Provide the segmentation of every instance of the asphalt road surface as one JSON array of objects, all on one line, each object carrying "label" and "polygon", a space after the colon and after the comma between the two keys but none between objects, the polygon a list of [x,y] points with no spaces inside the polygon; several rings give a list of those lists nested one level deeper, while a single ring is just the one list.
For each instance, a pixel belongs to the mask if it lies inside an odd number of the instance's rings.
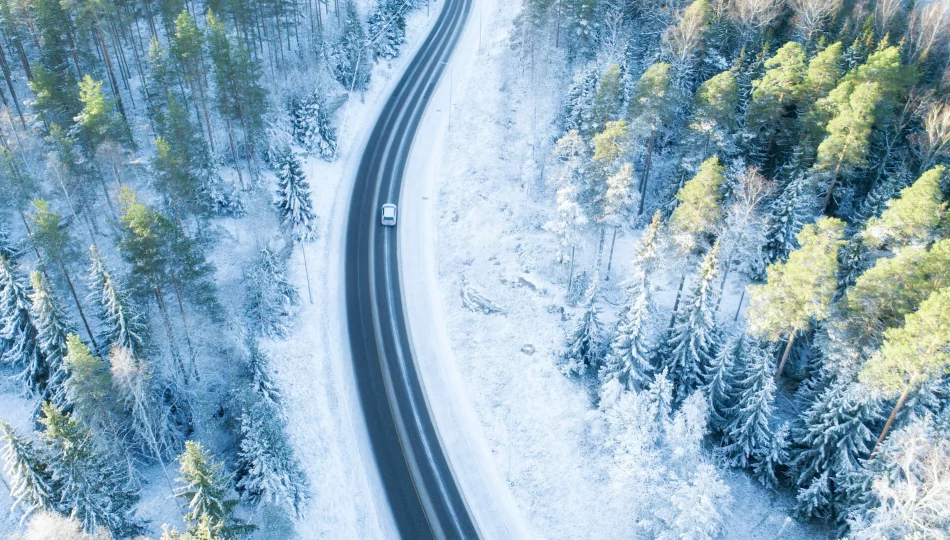
[{"label": "asphalt road surface", "polygon": [[380,207],[387,202],[397,203],[413,137],[450,54],[458,41],[471,7],[471,0],[446,0],[438,19],[385,105],[369,139],[356,178],[348,218],[345,257],[347,318],[357,386],[375,460],[399,533],[403,539],[448,538],[477,539],[478,534],[441,447],[414,364],[400,286],[396,228],[380,226]]}]

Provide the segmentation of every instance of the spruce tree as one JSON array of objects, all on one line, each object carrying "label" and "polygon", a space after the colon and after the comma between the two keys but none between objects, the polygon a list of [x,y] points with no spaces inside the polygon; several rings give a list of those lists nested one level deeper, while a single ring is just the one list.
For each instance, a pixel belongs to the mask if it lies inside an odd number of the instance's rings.
[{"label": "spruce tree", "polygon": [[45,360],[47,375],[42,401],[49,401],[60,407],[65,406],[65,382],[68,377],[68,371],[65,360],[67,353],[67,336],[75,331],[52,291],[44,280],[40,272],[34,272],[31,276],[32,290],[31,315],[37,331],[37,340]]},{"label": "spruce tree", "polygon": [[367,22],[367,36],[372,41],[374,59],[392,60],[398,56],[400,47],[405,43],[406,23],[405,15],[406,3],[398,0],[378,0]]},{"label": "spruce tree", "polygon": [[310,194],[310,187],[305,177],[298,159],[289,148],[285,148],[280,155],[278,163],[278,191],[275,203],[277,207],[282,228],[296,241],[310,242],[314,237],[315,219]]},{"label": "spruce tree", "polygon": [[565,108],[562,115],[565,134],[574,131],[588,137],[597,130],[600,119],[594,116],[594,101],[597,95],[600,75],[593,62],[586,68],[576,74],[568,91]]},{"label": "spruce tree", "polygon": [[286,439],[279,413],[274,407],[263,401],[253,401],[244,408],[240,418],[240,439],[237,460],[237,480],[236,488],[253,504],[259,504],[263,502],[274,504],[295,515],[300,515],[305,497],[303,482],[304,474]]},{"label": "spruce tree", "polygon": [[718,289],[717,285],[719,248],[718,241],[704,259],[698,270],[698,278],[690,293],[684,300],[683,305],[657,354],[658,358],[656,364],[668,370],[669,376],[674,386],[674,400],[681,402],[701,386],[705,374],[710,367],[721,346],[721,338],[715,317]]},{"label": "spruce tree", "polygon": [[626,301],[621,311],[614,336],[611,342],[598,376],[602,385],[612,380],[617,380],[624,388],[643,389],[652,381],[653,367],[650,362],[653,347],[649,334],[651,330],[650,315],[653,308],[651,276],[656,267],[657,251],[657,239],[661,225],[660,212],[657,211],[650,225],[641,239],[634,258],[635,272],[626,289]]},{"label": "spruce tree", "polygon": [[296,289],[288,280],[286,274],[286,262],[278,257],[271,249],[265,247],[259,251],[257,256],[245,273],[247,292],[245,303],[245,311],[254,330],[265,336],[272,337],[285,337],[290,330],[300,300]]},{"label": "spruce tree", "polygon": [[744,372],[746,360],[746,346],[744,333],[740,332],[731,336],[721,347],[704,374],[704,387],[709,404],[709,422],[712,429],[723,430],[732,416],[732,412],[738,395],[737,386],[739,382],[736,377]]},{"label": "spruce tree", "polygon": [[338,82],[347,90],[355,89],[363,93],[369,86],[372,61],[372,52],[366,48],[366,37],[355,4],[352,0],[345,0],[345,19],[339,40],[334,46],[331,52],[332,63],[331,67]]},{"label": "spruce tree", "polygon": [[11,262],[0,255],[0,342],[5,345],[0,357],[0,361],[17,369],[16,379],[24,383],[29,393],[43,395],[49,374],[48,367],[39,342],[37,330],[30,312],[32,304],[27,291]]},{"label": "spruce tree", "polygon": [[246,523],[234,516],[234,510],[238,503],[236,499],[228,498],[232,479],[230,474],[225,473],[223,464],[214,460],[213,456],[199,443],[187,440],[184,451],[178,459],[180,466],[179,488],[175,491],[175,496],[185,501],[189,509],[184,518],[189,524],[189,533],[204,524],[215,534],[215,540],[236,540],[242,538],[254,530],[253,526]]},{"label": "spruce tree", "polygon": [[316,155],[327,161],[331,161],[336,157],[337,145],[337,135],[333,126],[328,104],[317,91],[300,98],[292,98],[290,102],[291,127],[294,140],[312,155]]},{"label": "spruce tree", "polygon": [[868,457],[873,436],[870,428],[881,419],[879,404],[876,400],[863,396],[855,385],[835,380],[819,394],[804,413],[801,420],[802,426],[795,431],[795,442],[798,452],[792,464],[796,483],[799,488],[797,510],[803,517],[839,517],[844,510],[841,506],[844,493],[841,485],[841,478],[860,468],[862,460]]},{"label": "spruce tree", "polygon": [[266,353],[260,349],[255,339],[251,338],[248,341],[249,356],[248,360],[250,375],[250,391],[256,398],[272,407],[278,411],[282,411],[283,407],[281,395],[279,390],[271,379],[270,370],[270,359]]},{"label": "spruce tree", "polygon": [[89,288],[91,292],[88,298],[99,306],[99,317],[106,327],[100,337],[104,343],[128,349],[134,355],[141,355],[145,353],[148,336],[148,326],[127,294],[105,267],[101,254],[95,246],[90,246]]},{"label": "spruce tree", "polygon": [[597,292],[598,284],[595,278],[588,289],[582,314],[574,331],[567,341],[566,348],[562,356],[563,365],[560,369],[567,375],[581,377],[591,372],[596,374],[602,361],[603,353],[602,333],[597,302]]},{"label": "spruce tree", "polygon": [[96,438],[84,426],[52,404],[44,403],[42,407],[43,416],[39,421],[46,427],[43,435],[46,445],[50,452],[49,469],[57,494],[55,505],[59,511],[73,516],[79,520],[87,532],[93,532],[103,526],[115,537],[124,537],[137,534],[142,530],[142,526],[133,515],[139,496],[119,459],[109,450],[97,444]]},{"label": "spruce tree", "polygon": [[[777,431],[770,425],[774,407],[775,382],[772,376],[772,364],[773,348],[769,346],[755,345],[750,348],[745,371],[736,388],[738,393],[735,407],[725,430],[723,451],[733,465],[744,468],[764,462],[769,467],[776,465],[773,460]],[[761,477],[768,478],[773,471],[763,470]]]},{"label": "spruce tree", "polygon": [[18,434],[7,422],[0,420],[0,438],[5,442],[2,455],[6,466],[5,471],[9,479],[10,496],[14,501],[12,509],[20,506],[24,513],[20,521],[21,525],[35,511],[55,510],[56,496],[46,457],[41,449],[30,438]]},{"label": "spruce tree", "polygon": [[749,287],[750,301],[747,316],[749,331],[755,337],[777,341],[781,339],[788,340],[775,376],[776,381],[780,377],[797,334],[808,329],[813,321],[819,322],[829,316],[830,303],[837,287],[838,252],[845,226],[844,222],[834,218],[824,218],[813,224],[806,225],[797,238],[801,247],[790,254],[788,261],[771,264],[767,270],[767,283],[763,285],[753,285]]},{"label": "spruce tree", "polygon": [[785,188],[777,199],[770,205],[767,217],[766,244],[763,248],[766,261],[770,264],[784,261],[792,251],[798,247],[796,237],[813,214],[809,208],[810,194],[806,184],[806,177],[798,174]]}]

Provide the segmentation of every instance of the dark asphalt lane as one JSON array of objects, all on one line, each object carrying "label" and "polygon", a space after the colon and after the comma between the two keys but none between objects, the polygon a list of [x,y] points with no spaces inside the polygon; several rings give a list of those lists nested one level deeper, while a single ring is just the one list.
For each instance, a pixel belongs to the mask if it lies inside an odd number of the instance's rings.
[{"label": "dark asphalt lane", "polygon": [[435,25],[391,94],[369,138],[355,181],[348,218],[345,253],[347,318],[357,386],[374,456],[399,534],[406,539],[445,538],[478,538],[478,534],[441,447],[414,364],[400,287],[396,229],[380,226],[380,207],[387,202],[397,203],[412,140],[448,58],[458,40],[471,7],[471,0],[446,0]]}]

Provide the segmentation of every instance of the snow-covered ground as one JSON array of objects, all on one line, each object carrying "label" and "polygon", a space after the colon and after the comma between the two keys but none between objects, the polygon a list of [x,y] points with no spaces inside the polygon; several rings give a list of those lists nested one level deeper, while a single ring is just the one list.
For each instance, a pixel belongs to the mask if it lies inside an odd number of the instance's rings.
[{"label": "snow-covered ground", "polygon": [[[302,299],[293,330],[284,340],[263,340],[260,347],[270,354],[274,379],[284,396],[289,439],[308,477],[310,497],[302,518],[291,523],[278,512],[264,508],[251,515],[242,509],[239,513],[260,526],[255,538],[279,540],[325,538],[396,538],[394,526],[373,461],[352,374],[343,293],[343,248],[347,209],[353,181],[365,141],[389,93],[436,19],[442,3],[433,1],[428,15],[424,7],[411,13],[407,21],[407,42],[396,60],[374,66],[372,84],[361,103],[357,94],[338,111],[336,120],[340,127],[338,153],[340,158],[330,163],[309,157],[304,164],[318,220],[317,240],[306,247],[310,278],[309,295],[303,253],[297,246],[289,263],[289,274]],[[248,215],[241,218],[216,220],[217,243],[208,256],[217,268],[216,279],[229,320],[237,321],[242,309],[243,269],[264,245],[279,249],[283,244],[272,205],[273,189],[269,183],[264,191],[254,193],[248,201]],[[170,497],[169,487],[157,467],[144,473],[146,478],[137,514],[150,522],[150,537],[160,537],[163,522],[182,529],[179,505]],[[5,378],[0,379],[0,415],[22,433],[29,431],[33,402],[19,397],[19,386]],[[199,364],[207,391],[224,394],[228,373],[221,359],[234,351],[216,351]],[[221,332],[239,332],[237,328],[195,328],[199,350],[216,346]],[[20,512],[6,512],[0,519],[0,537],[5,538],[19,526]],[[223,427],[213,419],[198,418],[197,437],[215,437]],[[11,508],[9,489],[0,489],[0,508]]]},{"label": "snow-covered ground", "polygon": [[[415,352],[443,443],[476,519],[486,511],[497,512],[486,537],[615,538],[638,534],[634,518],[608,486],[608,458],[590,440],[591,399],[587,389],[562,375],[557,368],[557,353],[570,322],[564,321],[566,267],[554,265],[556,247],[553,235],[541,229],[555,205],[543,182],[542,162],[551,144],[536,135],[550,136],[562,88],[557,64],[518,57],[510,46],[509,36],[519,3],[477,1],[472,20],[482,30],[472,59],[464,41],[453,64],[451,127],[444,116],[431,123],[417,141],[401,203],[401,264]],[[791,500],[761,487],[742,473],[725,472],[735,502],[727,512],[723,538],[773,538],[783,530],[783,538],[811,538],[817,533],[788,517]],[[635,239],[631,235],[618,238],[610,281],[604,294],[609,314],[622,297],[617,283],[624,279]],[[463,307],[462,291],[480,293],[501,311],[487,315]],[[590,238],[576,260],[579,271],[593,266],[597,239]],[[431,106],[429,117],[444,113],[449,101],[444,81]],[[658,294],[659,303],[668,311],[675,292],[675,276]],[[734,295],[723,301],[723,318],[731,321],[738,299]],[[439,276],[433,284],[426,273]]]}]

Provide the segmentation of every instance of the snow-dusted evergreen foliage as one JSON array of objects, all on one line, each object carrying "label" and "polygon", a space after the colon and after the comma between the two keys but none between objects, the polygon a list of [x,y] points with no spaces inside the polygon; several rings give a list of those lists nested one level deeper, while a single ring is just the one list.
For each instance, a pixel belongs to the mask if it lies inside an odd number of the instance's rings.
[{"label": "snow-dusted evergreen foliage", "polygon": [[565,133],[576,129],[579,133],[589,134],[593,129],[595,120],[593,116],[594,101],[599,83],[599,73],[596,65],[592,63],[576,75],[568,91],[565,109],[563,115],[563,127]]},{"label": "snow-dusted evergreen foliage", "polygon": [[[332,120],[328,105],[320,93],[315,91],[303,97],[292,96],[289,105],[289,111],[291,123],[291,131],[294,141],[313,155],[317,156],[326,161],[331,161],[336,157],[337,147],[337,135]],[[279,157],[277,163],[279,168]]]},{"label": "snow-dusted evergreen foliage", "polygon": [[626,286],[626,299],[619,318],[614,336],[611,342],[599,375],[602,384],[610,380],[617,380],[626,388],[644,389],[652,380],[653,366],[650,362],[652,352],[650,316],[653,308],[651,275],[655,268],[657,256],[657,238],[661,221],[659,211],[654,217],[650,227],[641,240],[634,259],[635,270],[631,280]]},{"label": "snow-dusted evergreen foliage", "polygon": [[305,492],[304,474],[286,439],[280,415],[276,408],[262,399],[247,405],[240,416],[240,439],[237,460],[237,489],[253,504],[264,502],[276,505],[295,515],[300,515],[306,497]]},{"label": "snow-dusted evergreen foliage", "polygon": [[145,355],[148,336],[148,326],[129,296],[116,281],[106,268],[102,257],[96,246],[90,246],[90,264],[88,286],[91,291],[88,298],[98,306],[100,319],[105,326],[100,338],[104,343],[128,349],[132,355]]},{"label": "snow-dusted evergreen foliage", "polygon": [[658,360],[656,364],[667,369],[675,388],[674,399],[680,402],[702,385],[704,375],[709,369],[721,345],[720,331],[715,320],[718,289],[717,285],[719,246],[718,242],[706,256],[699,269],[699,276],[694,286],[685,299],[665,340],[657,352]]},{"label": "snow-dusted evergreen foliage", "polygon": [[226,472],[222,463],[215,461],[213,456],[199,443],[187,440],[184,452],[178,458],[181,476],[177,480],[180,485],[175,491],[175,496],[185,501],[189,510],[184,517],[188,524],[188,529],[183,537],[175,531],[166,531],[167,537],[183,540],[202,537],[198,531],[213,531],[213,538],[220,538],[224,540],[236,540],[252,532],[256,528],[233,515],[239,501],[228,497],[231,490],[232,476]]},{"label": "snow-dusted evergreen foliage", "polygon": [[245,272],[245,281],[247,285],[247,294],[245,302],[245,310],[251,328],[262,335],[270,337],[285,337],[292,327],[294,317],[300,300],[296,289],[287,279],[285,261],[269,248],[263,247]]},{"label": "snow-dusted evergreen foliage", "polygon": [[4,344],[0,358],[0,362],[14,368],[17,372],[15,378],[24,383],[28,392],[42,395],[45,389],[49,371],[41,349],[35,325],[30,310],[32,303],[27,289],[12,262],[0,255],[0,343]]},{"label": "snow-dusted evergreen foliage", "polygon": [[51,404],[44,404],[41,422],[45,428],[43,435],[49,454],[48,468],[56,491],[55,504],[57,509],[78,518],[87,532],[94,532],[100,527],[104,527],[115,536],[121,537],[137,534],[141,529],[141,525],[133,515],[134,507],[140,495],[133,487],[122,459],[117,457],[107,448],[97,444],[96,439],[83,425]]},{"label": "snow-dusted evergreen foliage", "polygon": [[67,335],[75,331],[55,296],[39,272],[34,272],[31,277],[32,287],[32,299],[31,313],[37,332],[37,339],[45,359],[47,375],[42,401],[50,401],[60,407],[65,406],[65,389],[64,384],[68,376],[65,360],[67,352]]},{"label": "snow-dusted evergreen foliage", "polygon": [[296,241],[309,241],[313,239],[316,218],[313,212],[309,185],[302,170],[299,158],[288,148],[283,150],[278,162],[278,189],[275,203],[277,207],[282,228]]},{"label": "snow-dusted evergreen foliage", "polygon": [[327,46],[330,62],[334,75],[339,83],[345,88],[363,91],[369,87],[372,61],[372,52],[366,45],[366,37],[355,3],[351,0],[345,0],[345,18],[339,40],[331,46]]},{"label": "snow-dusted evergreen foliage", "polygon": [[563,353],[561,370],[566,374],[579,377],[591,372],[596,374],[602,361],[603,355],[603,335],[598,313],[597,281],[595,278],[588,289],[583,310],[578,319],[577,326],[567,341],[564,353]]},{"label": "snow-dusted evergreen foliage", "polygon": [[881,420],[880,406],[875,400],[852,385],[834,381],[820,394],[804,413],[802,421],[803,425],[795,430],[794,442],[796,454],[792,463],[797,485],[802,489],[798,494],[798,512],[807,517],[825,517],[840,516],[844,510],[843,501],[844,490],[840,489],[841,479],[859,468],[861,460],[868,458],[875,437],[870,428]]},{"label": "snow-dusted evergreen foliage", "polygon": [[367,35],[372,44],[374,58],[390,60],[398,56],[401,45],[405,43],[406,21],[406,12],[410,6],[405,0],[378,0],[367,22]]},{"label": "snow-dusted evergreen foliage", "polygon": [[787,259],[789,253],[797,247],[796,236],[813,215],[810,206],[810,199],[811,195],[808,190],[806,177],[801,175],[794,178],[786,187],[770,207],[767,218],[768,223],[764,250],[766,262],[770,264]]},{"label": "snow-dusted evergreen foliage", "polygon": [[757,344],[750,347],[745,371],[737,386],[738,395],[736,404],[725,430],[723,452],[735,466],[742,467],[758,466],[757,475],[767,483],[774,478],[774,465],[781,465],[784,457],[781,445],[781,429],[776,429],[772,416],[774,409],[775,390],[774,371],[774,348]]},{"label": "snow-dusted evergreen foliage", "polygon": [[744,333],[737,333],[729,337],[714,358],[704,374],[704,389],[708,399],[710,422],[712,428],[716,430],[723,430],[732,416],[738,394],[737,389],[737,375],[744,373],[746,360],[745,356],[746,352],[745,337]]},{"label": "snow-dusted evergreen foliage", "polygon": [[4,471],[9,479],[10,496],[14,501],[12,509],[20,508],[24,513],[21,523],[36,511],[54,509],[55,494],[45,455],[40,447],[31,439],[16,432],[7,422],[0,420],[0,437],[4,444],[2,456],[5,463]]},{"label": "snow-dusted evergreen foliage", "polygon": [[250,374],[250,390],[257,398],[266,403],[277,411],[283,411],[280,392],[273,381],[270,374],[270,360],[266,353],[261,350],[255,339],[249,339],[248,348],[249,349],[248,366]]}]

